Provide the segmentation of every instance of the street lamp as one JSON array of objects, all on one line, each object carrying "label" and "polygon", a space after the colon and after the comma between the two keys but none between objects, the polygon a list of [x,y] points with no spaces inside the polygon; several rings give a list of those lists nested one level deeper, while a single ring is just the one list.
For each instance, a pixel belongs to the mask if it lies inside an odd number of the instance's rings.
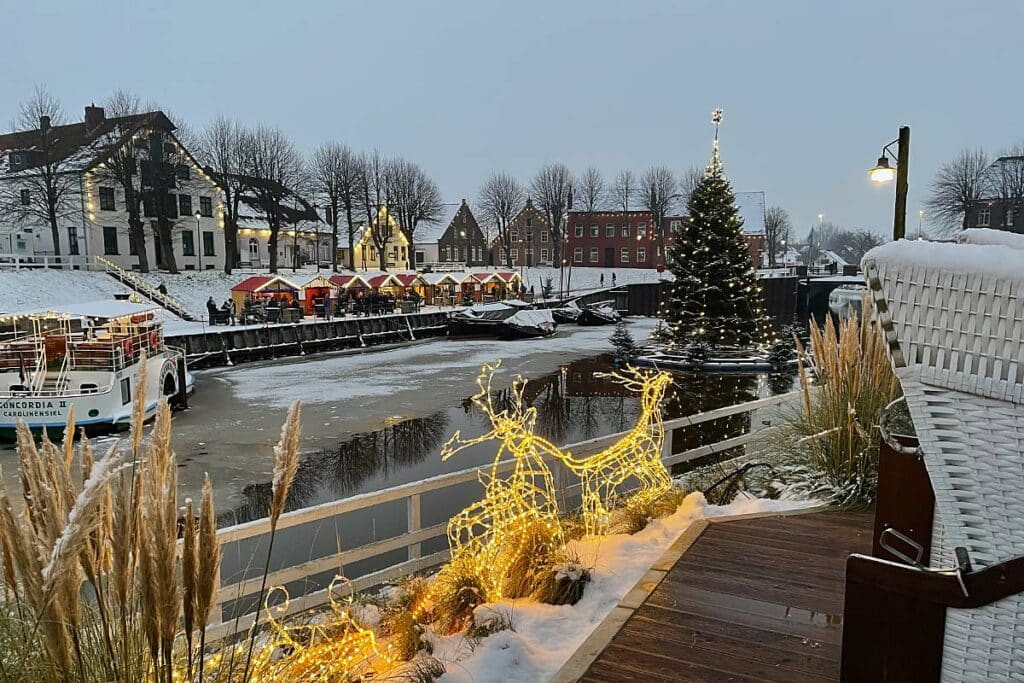
[{"label": "street lamp", "polygon": [[201,214],[199,210],[197,210],[194,215],[196,223],[196,246],[195,244],[197,263],[197,270],[202,270],[202,248],[200,226],[200,222]]},{"label": "street lamp", "polygon": [[[898,240],[904,238],[906,233],[906,203],[908,191],[908,175],[910,132],[909,126],[902,126],[899,130],[898,138],[884,147],[875,167],[869,170],[869,176],[872,181],[880,184],[896,180],[896,192],[894,212],[893,239]],[[897,145],[897,154],[893,155],[890,149],[893,145]],[[895,169],[890,164],[890,156],[895,163]],[[923,220],[923,211],[920,215]]]},{"label": "street lamp", "polygon": [[459,233],[463,243],[465,266],[467,269],[470,267],[470,263],[469,246],[465,230],[460,230]]},{"label": "street lamp", "polygon": [[923,225],[924,209],[919,210],[919,222],[918,239],[919,241],[923,240]]}]

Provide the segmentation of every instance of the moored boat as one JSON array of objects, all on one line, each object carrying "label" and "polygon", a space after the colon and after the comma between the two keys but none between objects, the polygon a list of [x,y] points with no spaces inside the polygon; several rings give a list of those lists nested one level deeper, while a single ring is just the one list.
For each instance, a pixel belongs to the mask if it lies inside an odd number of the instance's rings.
[{"label": "moored boat", "polygon": [[154,415],[160,397],[180,401],[192,391],[194,381],[187,371],[184,352],[164,344],[162,324],[156,319],[157,306],[123,301],[103,301],[0,316],[0,439],[13,439],[18,420],[24,420],[32,430],[59,434],[66,424],[69,411],[74,410],[76,424],[92,432],[118,430],[129,427],[133,402],[145,364],[146,420]]},{"label": "moored boat", "polygon": [[578,325],[591,326],[614,324],[621,320],[621,315],[614,307],[614,301],[603,301],[583,306],[579,315],[576,321]]},{"label": "moored boat", "polygon": [[448,332],[450,336],[492,336],[505,339],[546,336],[555,332],[556,324],[549,310],[532,310],[523,302],[516,302],[510,305],[507,301],[472,306],[454,313],[449,317]]}]

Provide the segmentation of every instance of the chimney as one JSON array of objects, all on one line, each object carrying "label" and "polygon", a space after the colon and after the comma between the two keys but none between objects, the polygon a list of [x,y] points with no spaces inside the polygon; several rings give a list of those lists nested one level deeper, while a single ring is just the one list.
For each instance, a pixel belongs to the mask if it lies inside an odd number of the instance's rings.
[{"label": "chimney", "polygon": [[86,128],[89,132],[95,129],[105,120],[105,113],[103,108],[92,104],[85,107],[85,120]]},{"label": "chimney", "polygon": [[467,201],[464,197],[461,201],[462,205],[466,205],[467,203]]},{"label": "chimney", "polygon": [[41,115],[39,118],[39,128],[42,133],[46,133],[50,129],[51,123],[51,117],[47,115]]}]

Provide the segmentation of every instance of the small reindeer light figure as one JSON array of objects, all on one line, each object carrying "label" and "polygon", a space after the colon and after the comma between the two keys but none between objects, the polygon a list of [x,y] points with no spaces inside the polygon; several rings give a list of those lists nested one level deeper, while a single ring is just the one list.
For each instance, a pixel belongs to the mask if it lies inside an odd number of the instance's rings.
[{"label": "small reindeer light figure", "polygon": [[[490,469],[478,477],[486,492],[481,500],[472,504],[450,519],[447,529],[453,564],[470,563],[489,601],[507,597],[521,597],[522,586],[510,583],[516,567],[540,564],[564,543],[552,474],[544,460],[544,454],[559,451],[550,442],[534,434],[537,413],[535,408],[524,409],[523,391],[526,383],[520,376],[513,382],[510,405],[499,412],[492,402],[491,382],[498,363],[484,365],[477,379],[478,391],[471,399],[489,418],[493,429],[478,437],[465,441],[457,431],[442,449],[442,460],[446,460],[464,449],[480,443],[495,440],[501,443]],[[511,461],[501,462],[507,456],[511,456]]]},{"label": "small reindeer light figure", "polygon": [[672,483],[671,477],[661,459],[664,431],[660,403],[666,389],[671,382],[671,376],[667,373],[628,368],[624,371],[604,374],[641,395],[641,415],[631,431],[607,448],[591,456],[577,457],[570,452],[554,449],[550,452],[581,479],[582,497],[581,504],[586,533],[599,534],[606,532],[610,512],[619,486],[633,477],[640,486],[633,495],[641,502],[653,501],[671,489]]}]

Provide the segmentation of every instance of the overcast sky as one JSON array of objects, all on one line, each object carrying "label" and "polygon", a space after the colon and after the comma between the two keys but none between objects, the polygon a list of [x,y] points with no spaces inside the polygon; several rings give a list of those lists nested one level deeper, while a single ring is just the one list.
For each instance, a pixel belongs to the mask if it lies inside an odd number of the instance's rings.
[{"label": "overcast sky", "polygon": [[470,0],[421,2],[320,0],[257,1],[0,0],[0,22],[5,28],[0,87],[0,121],[8,121],[36,84],[44,84],[76,118],[90,101],[100,102],[117,87],[154,99],[200,128],[219,113],[282,127],[304,151],[329,138],[414,159],[438,181],[447,200],[472,199],[483,179],[493,170],[506,170],[527,181],[544,162],[564,161],[576,172],[593,163],[609,176],[621,169],[665,164],[679,170],[706,162],[710,152],[710,110],[723,106],[722,150],[727,172],[739,191],[765,190],[768,202],[786,207],[801,234],[820,214],[843,226],[891,230],[893,189],[872,187],[865,172],[904,123],[912,128],[908,223],[912,230],[935,168],[966,145],[995,151],[1023,138],[1024,91],[1019,82],[1021,0],[973,2],[943,0],[883,1],[594,0],[583,2]]}]

